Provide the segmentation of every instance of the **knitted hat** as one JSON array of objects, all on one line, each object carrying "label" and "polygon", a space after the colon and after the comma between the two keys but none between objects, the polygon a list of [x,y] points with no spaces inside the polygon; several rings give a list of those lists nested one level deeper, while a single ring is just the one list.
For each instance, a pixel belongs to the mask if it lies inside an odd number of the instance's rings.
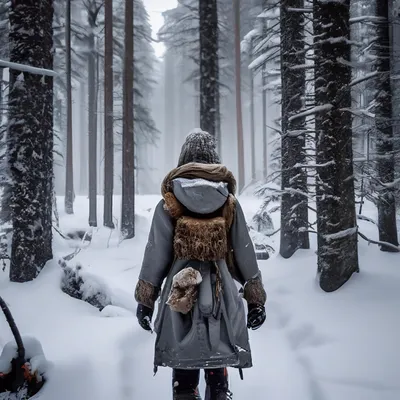
[{"label": "knitted hat", "polygon": [[220,159],[218,154],[216,150],[216,142],[213,136],[206,132],[201,130],[196,130],[189,133],[182,147],[179,159],[178,166],[179,167],[185,164],[193,162],[207,164],[220,164]]}]

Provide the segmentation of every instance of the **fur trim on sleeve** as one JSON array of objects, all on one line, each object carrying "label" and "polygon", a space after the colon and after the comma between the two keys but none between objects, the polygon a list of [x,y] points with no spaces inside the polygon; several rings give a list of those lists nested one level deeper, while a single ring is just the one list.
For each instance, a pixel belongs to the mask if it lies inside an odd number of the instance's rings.
[{"label": "fur trim on sleeve", "polygon": [[159,291],[158,289],[148,282],[147,282],[140,279],[139,280],[136,286],[135,293],[135,299],[138,303],[148,307],[152,309],[154,309],[154,304],[158,297]]},{"label": "fur trim on sleeve", "polygon": [[258,277],[247,281],[244,287],[244,292],[243,296],[246,300],[248,304],[265,305],[267,297],[266,292],[263,286],[261,279]]}]

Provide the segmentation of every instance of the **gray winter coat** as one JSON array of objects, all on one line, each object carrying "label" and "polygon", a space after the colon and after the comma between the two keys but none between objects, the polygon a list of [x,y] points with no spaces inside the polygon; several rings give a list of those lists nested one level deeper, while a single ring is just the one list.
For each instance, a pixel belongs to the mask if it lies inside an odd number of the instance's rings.
[{"label": "gray winter coat", "polygon": [[[180,259],[174,251],[176,244],[176,221],[170,216],[163,199],[156,207],[135,295],[138,302],[151,307],[158,295],[158,290],[165,279],[158,306],[158,312],[155,322],[155,331],[157,335],[155,347],[155,366],[166,366],[174,368],[189,369],[231,367],[247,368],[252,366],[252,361],[247,329],[245,311],[243,301],[225,259],[209,260]],[[265,303],[265,295],[252,241],[249,236],[244,216],[239,203],[235,200],[235,210],[229,236],[241,282],[244,286],[244,297],[251,303]],[[185,179],[179,178],[173,180],[173,193],[178,201],[190,213],[212,215],[225,204],[229,196],[228,185],[223,182],[213,182],[202,179]],[[174,276],[183,269],[189,266],[199,271],[202,277],[198,292],[198,296],[191,312],[186,315],[172,310],[166,303],[170,292]],[[223,290],[217,298],[216,275],[219,270],[219,277]]]}]

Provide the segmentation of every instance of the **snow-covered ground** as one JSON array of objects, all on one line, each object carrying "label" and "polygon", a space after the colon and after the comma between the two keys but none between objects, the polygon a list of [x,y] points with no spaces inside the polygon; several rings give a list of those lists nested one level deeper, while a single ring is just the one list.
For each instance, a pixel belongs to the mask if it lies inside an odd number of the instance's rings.
[{"label": "snow-covered ground", "polygon": [[[244,371],[244,381],[240,381],[238,372],[234,369],[229,373],[234,399],[272,400],[400,400],[400,254],[382,254],[376,246],[361,241],[359,245],[361,272],[337,292],[326,294],[319,289],[316,280],[315,237],[311,237],[313,250],[298,252],[291,260],[284,260],[275,253],[269,260],[260,262],[268,297],[267,308],[267,321],[261,329],[250,333],[255,367]],[[85,302],[71,298],[60,290],[62,271],[58,263],[59,258],[74,251],[57,233],[54,237],[54,261],[50,262],[35,281],[23,284],[9,283],[7,272],[0,272],[0,292],[9,305],[22,334],[36,337],[42,344],[45,355],[53,366],[50,370],[48,382],[37,397],[43,400],[106,400],[171,399],[171,371],[162,367],[154,378],[152,369],[154,336],[138,327],[134,313],[136,306],[133,295],[153,210],[159,198],[155,196],[137,196],[137,237],[133,240],[119,243],[118,233],[102,227],[94,230],[91,244],[69,262],[70,266],[81,265],[83,274],[89,284],[86,289],[94,291],[100,286],[107,293],[113,306],[107,307],[101,312]],[[75,203],[75,216],[68,216],[60,211],[60,228],[64,233],[74,229],[87,229],[88,204],[86,198],[78,197]],[[260,200],[244,196],[241,201],[247,217],[251,218],[260,204]],[[0,314],[0,350],[12,337],[4,318]],[[377,238],[376,226],[368,222],[360,221],[361,231],[372,238]],[[279,233],[268,243],[277,249]],[[375,210],[371,207],[365,211],[369,217],[376,218]],[[115,216],[119,217],[119,198],[115,199]],[[99,196],[99,225],[101,225],[102,200]],[[273,214],[275,226],[279,226],[279,214]],[[59,198],[60,210],[63,203]]]}]

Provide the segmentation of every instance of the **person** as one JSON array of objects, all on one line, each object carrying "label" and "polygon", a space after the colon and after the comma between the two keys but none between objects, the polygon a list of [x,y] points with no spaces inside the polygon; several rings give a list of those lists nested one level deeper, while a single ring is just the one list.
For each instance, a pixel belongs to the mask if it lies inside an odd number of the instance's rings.
[{"label": "person", "polygon": [[[232,173],[220,163],[214,138],[206,132],[198,130],[188,135],[181,151],[178,166],[167,175],[162,184],[162,199],[155,210],[138,282],[135,291],[135,297],[138,304],[137,317],[142,328],[150,332],[155,303],[159,296],[158,311],[154,326],[156,337],[154,361],[155,373],[160,365],[173,368],[173,400],[201,399],[198,388],[200,369],[205,369],[206,398],[212,400],[227,400],[233,394],[229,391],[227,367],[252,368],[252,360],[247,329],[258,329],[266,319],[265,307],[266,295],[256,257],[243,212],[235,196],[236,182]],[[241,283],[243,290],[241,295],[234,281]],[[247,300],[247,324],[243,298]]]}]

